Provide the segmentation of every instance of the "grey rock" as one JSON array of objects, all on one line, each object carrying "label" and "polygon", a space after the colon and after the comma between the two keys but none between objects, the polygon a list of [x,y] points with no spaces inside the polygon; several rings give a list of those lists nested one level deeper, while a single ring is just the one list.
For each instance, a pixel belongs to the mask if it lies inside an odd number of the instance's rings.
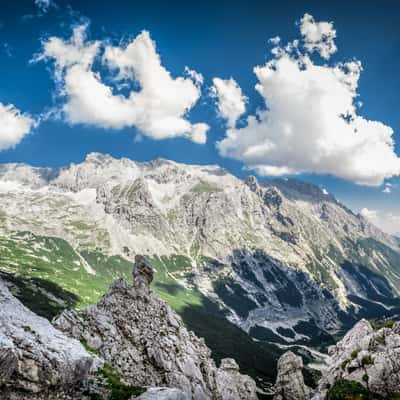
[{"label": "grey rock", "polygon": [[98,303],[80,311],[65,311],[54,323],[57,328],[76,339],[84,339],[91,347],[95,348],[101,357],[119,371],[125,382],[132,385],[176,388],[184,392],[189,399],[200,400],[255,400],[256,385],[252,379],[239,373],[239,368],[234,360],[226,359],[222,361],[221,368],[217,369],[211,357],[211,353],[204,342],[186,329],[180,317],[164,302],[152,293],[150,286],[153,274],[149,261],[140,255],[135,257],[136,262],[133,274],[135,280],[132,287],[122,279],[115,281],[108,291]]},{"label": "grey rock", "polygon": [[274,400],[305,400],[310,398],[310,389],[305,385],[302,371],[303,367],[303,363],[302,358],[289,351],[283,354],[278,360],[277,373],[277,378],[274,389],[275,393]]},{"label": "grey rock", "polygon": [[388,328],[382,328],[376,331],[372,328],[370,323],[365,320],[361,320],[332,348],[330,352],[331,360],[319,383],[318,389],[312,400],[322,399],[327,389],[339,379],[343,379],[356,381],[366,387],[370,391],[384,396],[393,393],[400,392],[400,340],[399,323],[395,324],[392,329]]},{"label": "grey rock", "polygon": [[178,389],[164,388],[150,388],[143,394],[138,397],[135,397],[135,399],[140,400],[190,400],[189,396],[182,391]]},{"label": "grey rock", "polygon": [[88,353],[78,341],[68,337],[55,328],[45,319],[34,314],[19,302],[9,291],[4,283],[0,280],[0,391],[2,400],[11,399],[51,399],[57,397],[68,399],[68,393],[79,392],[86,381],[91,368],[95,365],[95,358]]},{"label": "grey rock", "polygon": [[257,400],[256,391],[256,384],[250,377],[240,374],[239,367],[234,359],[228,358],[221,360],[221,364],[216,374],[217,396],[218,399],[231,400],[239,400],[243,399],[250,400]]}]

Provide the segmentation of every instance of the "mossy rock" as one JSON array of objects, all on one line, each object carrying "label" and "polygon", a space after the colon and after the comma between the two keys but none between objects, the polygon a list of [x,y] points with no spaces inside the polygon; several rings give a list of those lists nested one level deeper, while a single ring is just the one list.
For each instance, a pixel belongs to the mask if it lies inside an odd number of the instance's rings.
[{"label": "mossy rock", "polygon": [[98,378],[103,378],[105,383],[105,387],[111,392],[106,400],[129,400],[133,396],[138,396],[144,393],[146,389],[136,386],[128,385],[122,382],[120,374],[109,364],[105,363],[102,368],[97,371]]}]

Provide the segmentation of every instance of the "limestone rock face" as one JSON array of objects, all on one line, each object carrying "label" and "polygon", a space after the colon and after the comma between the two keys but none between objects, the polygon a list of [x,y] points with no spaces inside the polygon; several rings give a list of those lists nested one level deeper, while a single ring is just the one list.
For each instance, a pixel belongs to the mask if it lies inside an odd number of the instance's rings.
[{"label": "limestone rock face", "polygon": [[68,399],[84,384],[91,368],[96,363],[94,357],[87,352],[79,342],[66,336],[55,328],[45,319],[34,314],[19,302],[9,291],[4,283],[0,281],[0,396],[2,400],[15,399],[53,399],[57,398]]},{"label": "limestone rock face", "polygon": [[153,273],[150,265],[146,258],[137,255],[135,265],[133,287],[121,279],[114,282],[98,304],[90,306],[79,312],[66,310],[55,322],[55,326],[67,334],[77,339],[84,339],[90,347],[96,349],[100,356],[118,370],[126,383],[134,385],[177,388],[183,391],[189,399],[202,400],[212,399],[219,400],[249,400],[256,399],[255,384],[250,378],[240,374],[237,364],[232,360],[223,360],[221,368],[217,369],[211,357],[211,353],[203,341],[187,330],[179,316],[164,302],[154,295],[149,287]]},{"label": "limestone rock face", "polygon": [[302,358],[289,351],[283,354],[278,360],[277,373],[277,378],[275,386],[275,391],[274,400],[305,400],[310,398],[310,389],[305,385],[302,372],[303,366]]},{"label": "limestone rock face", "polygon": [[329,350],[331,358],[331,361],[320,382],[315,399],[321,398],[321,394],[326,393],[328,387],[339,379],[345,379],[359,382],[370,391],[382,395],[400,392],[400,322],[394,324],[393,328],[382,328],[378,330],[374,330],[369,322],[365,320],[361,320],[345,335],[345,337]]},{"label": "limestone rock face", "polygon": [[256,385],[253,379],[247,376],[240,374],[239,367],[234,359],[228,358],[221,360],[221,364],[216,374],[217,394],[218,399],[234,400],[247,399],[252,400],[257,398],[255,394],[256,392]]},{"label": "limestone rock face", "polygon": [[185,393],[179,389],[163,388],[151,388],[140,396],[135,398],[137,400],[190,400],[189,396]]}]

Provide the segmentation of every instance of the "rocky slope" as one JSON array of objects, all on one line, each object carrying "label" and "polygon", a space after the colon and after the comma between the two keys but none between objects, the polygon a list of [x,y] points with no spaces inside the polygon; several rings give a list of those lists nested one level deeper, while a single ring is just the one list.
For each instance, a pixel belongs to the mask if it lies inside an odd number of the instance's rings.
[{"label": "rocky slope", "polygon": [[233,359],[223,359],[218,370],[211,358],[211,353],[202,340],[197,338],[192,332],[188,332],[180,319],[166,303],[154,296],[149,286],[153,278],[153,272],[150,265],[144,257],[136,256],[133,287],[123,280],[116,280],[98,304],[89,307],[80,311],[65,311],[55,322],[55,326],[65,333],[78,339],[83,340],[105,360],[114,366],[121,374],[126,382],[133,385],[167,386],[181,389],[191,398],[198,400],[216,399],[227,400],[256,400],[254,380],[239,374],[239,367]]},{"label": "rocky slope", "polygon": [[[252,176],[244,182],[217,166],[191,166],[164,160],[142,163],[95,153],[89,155],[84,162],[59,169],[37,168],[19,164],[0,164],[0,271],[20,299],[33,296],[38,301],[33,305],[44,315],[51,316],[68,307],[81,307],[96,301],[115,278],[130,276],[129,263],[137,253],[149,255],[155,268],[154,290],[197,329],[202,329],[205,321],[215,317],[227,319],[260,343],[323,345],[333,342],[332,335],[340,333],[359,319],[399,314],[400,266],[399,240],[380,231],[359,215],[354,214],[323,189],[295,180],[279,180],[260,182]],[[38,294],[46,295],[48,302],[40,301]]]},{"label": "rocky slope", "polygon": [[343,400],[347,399],[376,400],[384,399],[395,400],[400,398],[400,322],[387,321],[380,325],[371,323],[366,320],[360,320],[338,343],[329,349],[330,358],[320,380],[317,388],[313,391],[306,387],[303,380],[302,371],[302,359],[290,352],[283,354],[278,363],[278,377],[274,388],[275,392],[274,400],[293,400],[297,399],[308,400]]},{"label": "rocky slope", "polygon": [[5,400],[10,399],[52,399],[57,398],[56,394],[67,399],[78,394],[81,386],[87,380],[90,370],[96,363],[94,357],[86,351],[79,341],[71,339],[57,330],[45,319],[34,314],[13,297],[4,283],[0,279],[0,397]]},{"label": "rocky slope", "polygon": [[100,302],[79,312],[66,311],[54,322],[55,328],[46,320],[33,314],[11,295],[4,283],[0,281],[0,390],[1,398],[13,400],[34,399],[55,399],[66,400],[91,399],[128,400],[137,390],[132,389],[147,386],[163,386],[170,389],[152,388],[138,398],[164,400],[257,400],[255,382],[250,378],[239,373],[239,367],[233,359],[224,359],[217,369],[204,342],[186,329],[178,315],[165,303],[156,297],[149,288],[154,275],[151,266],[143,256],[136,256],[133,287],[121,279],[114,282]]}]

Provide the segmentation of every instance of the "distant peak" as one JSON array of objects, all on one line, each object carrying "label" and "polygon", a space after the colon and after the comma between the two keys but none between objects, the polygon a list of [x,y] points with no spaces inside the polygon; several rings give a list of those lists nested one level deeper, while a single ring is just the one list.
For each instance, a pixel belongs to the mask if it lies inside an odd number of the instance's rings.
[{"label": "distant peak", "polygon": [[114,159],[116,159],[115,158],[108,154],[95,152],[91,152],[87,154],[85,158],[85,162],[100,162],[100,163]]}]

